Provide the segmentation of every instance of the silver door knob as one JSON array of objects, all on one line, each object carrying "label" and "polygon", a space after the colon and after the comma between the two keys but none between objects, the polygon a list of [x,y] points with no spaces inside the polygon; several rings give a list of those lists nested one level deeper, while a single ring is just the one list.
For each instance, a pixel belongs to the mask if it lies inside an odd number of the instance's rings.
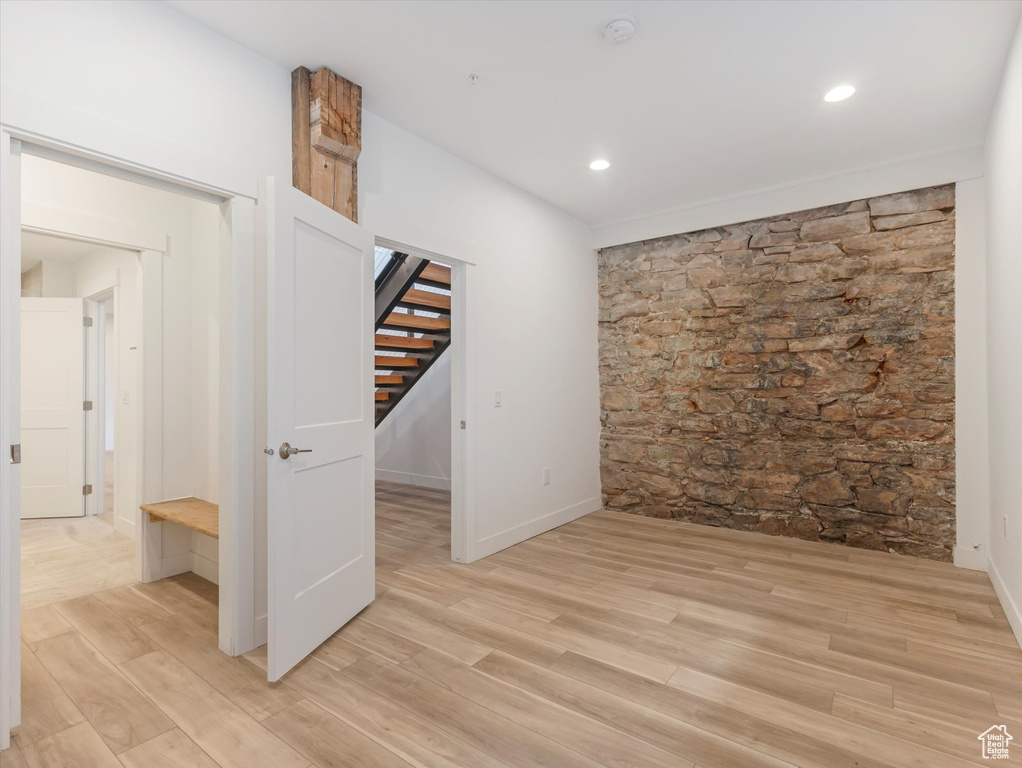
[{"label": "silver door knob", "polygon": [[287,442],[283,442],[280,447],[278,452],[280,457],[286,460],[291,456],[296,454],[312,452],[311,449],[298,449],[292,446]]}]

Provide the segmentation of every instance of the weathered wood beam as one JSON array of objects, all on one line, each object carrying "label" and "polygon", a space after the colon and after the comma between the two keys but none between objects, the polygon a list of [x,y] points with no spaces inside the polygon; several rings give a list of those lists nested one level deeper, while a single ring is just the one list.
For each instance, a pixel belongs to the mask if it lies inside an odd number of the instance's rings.
[{"label": "weathered wood beam", "polygon": [[292,130],[293,186],[356,222],[358,214],[357,185],[357,162],[361,149],[361,87],[324,68],[312,73],[303,66],[292,72]]}]

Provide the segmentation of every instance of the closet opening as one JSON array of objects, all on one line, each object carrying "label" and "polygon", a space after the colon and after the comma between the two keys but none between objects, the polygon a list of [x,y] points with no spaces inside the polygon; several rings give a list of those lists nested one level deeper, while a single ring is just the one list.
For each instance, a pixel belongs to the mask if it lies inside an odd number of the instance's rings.
[{"label": "closet opening", "polygon": [[192,642],[218,648],[220,562],[219,525],[220,461],[231,454],[220,433],[221,283],[224,279],[222,241],[223,207],[215,200],[26,152],[21,158],[21,557],[21,594],[23,617],[50,616],[85,634],[96,626],[119,625],[141,645]]}]

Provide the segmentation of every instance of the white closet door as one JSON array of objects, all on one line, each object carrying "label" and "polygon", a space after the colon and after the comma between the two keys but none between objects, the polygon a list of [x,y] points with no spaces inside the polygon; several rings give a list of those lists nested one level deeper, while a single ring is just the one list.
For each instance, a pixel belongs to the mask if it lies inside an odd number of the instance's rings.
[{"label": "white closet door", "polygon": [[84,472],[84,355],[83,300],[74,298],[21,298],[22,343],[21,350],[21,446],[22,456],[21,479],[22,496],[21,513],[22,519],[82,516],[85,511],[83,496]]}]

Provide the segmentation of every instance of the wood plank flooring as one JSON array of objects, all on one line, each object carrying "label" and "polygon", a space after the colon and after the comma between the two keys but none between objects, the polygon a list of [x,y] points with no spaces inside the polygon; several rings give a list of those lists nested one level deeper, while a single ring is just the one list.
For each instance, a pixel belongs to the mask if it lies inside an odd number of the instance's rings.
[{"label": "wood plank flooring", "polygon": [[[1022,745],[1022,656],[986,575],[895,555],[599,512],[468,566],[449,561],[449,497],[446,492],[379,483],[377,513],[378,599],[277,685],[265,684],[265,647],[233,660],[216,650],[216,589],[192,574],[141,586],[125,576],[124,541],[96,518],[25,522],[24,716],[11,750],[0,755],[3,768],[140,767],[315,768],[561,768],[783,768],[932,768],[983,765],[978,734],[1003,723]],[[1002,765],[1022,765],[1022,746]]]}]

